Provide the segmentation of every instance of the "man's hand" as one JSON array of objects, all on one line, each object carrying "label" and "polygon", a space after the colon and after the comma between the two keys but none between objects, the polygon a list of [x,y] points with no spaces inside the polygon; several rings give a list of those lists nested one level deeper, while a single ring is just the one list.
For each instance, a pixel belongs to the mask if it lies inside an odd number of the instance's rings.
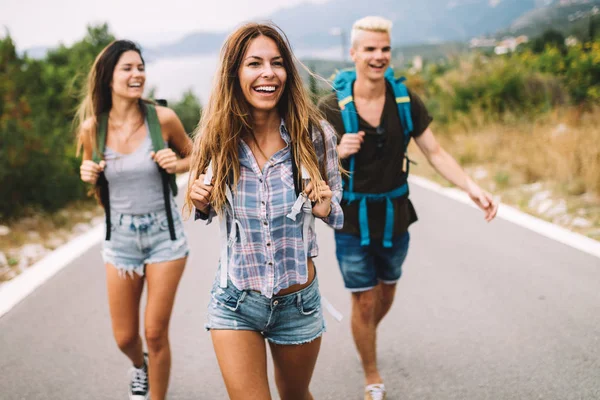
[{"label": "man's hand", "polygon": [[360,131],[357,133],[347,133],[343,135],[340,142],[337,147],[339,157],[342,159],[345,159],[356,153],[360,151],[362,144],[364,141],[365,131]]},{"label": "man's hand", "polygon": [[478,207],[484,211],[486,221],[489,222],[494,219],[497,213],[498,209],[498,203],[495,202],[491,194],[483,190],[476,184],[471,180],[469,179],[467,183],[467,193],[471,199]]}]

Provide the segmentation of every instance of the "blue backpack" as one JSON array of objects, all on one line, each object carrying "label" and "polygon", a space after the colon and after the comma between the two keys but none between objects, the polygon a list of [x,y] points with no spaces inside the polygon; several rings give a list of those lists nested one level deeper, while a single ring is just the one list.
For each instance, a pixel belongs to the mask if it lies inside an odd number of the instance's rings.
[{"label": "blue backpack", "polygon": [[[386,219],[383,240],[383,247],[391,248],[392,244],[394,221],[394,207],[391,199],[408,196],[408,185],[407,180],[408,176],[409,162],[406,163],[406,172],[403,177],[403,183],[398,187],[388,192],[382,193],[360,193],[354,191],[355,156],[350,156],[349,161],[349,178],[344,180],[343,200],[349,204],[355,201],[359,201],[359,220],[361,240],[361,246],[368,246],[370,242],[367,208],[367,202],[386,201]],[[356,69],[347,69],[338,72],[333,82],[337,97],[346,133],[357,133],[359,129],[358,115],[353,97],[353,84],[356,79]],[[405,78],[396,79],[392,68],[388,68],[385,73],[385,79],[392,85],[404,136],[404,158],[410,139],[410,134],[413,130],[413,126],[410,109],[410,100],[407,88],[403,83]]]}]

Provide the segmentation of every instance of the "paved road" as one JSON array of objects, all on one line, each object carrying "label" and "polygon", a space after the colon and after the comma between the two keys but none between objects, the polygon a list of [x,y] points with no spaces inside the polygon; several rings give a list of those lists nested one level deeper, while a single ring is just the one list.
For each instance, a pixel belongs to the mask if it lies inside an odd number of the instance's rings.
[{"label": "paved road", "polygon": [[[585,400],[600,399],[600,260],[501,220],[487,225],[476,210],[414,186],[412,197],[422,220],[411,228],[413,241],[395,304],[380,330],[380,365],[392,400],[485,400],[526,399]],[[0,319],[0,400],[91,399],[126,399],[128,364],[113,343],[106,300],[104,274],[98,244]],[[193,249],[177,298],[171,331],[174,361],[169,399],[227,399],[208,334],[202,328],[218,255],[217,227],[189,221],[186,226]],[[311,387],[316,399],[362,399],[362,376],[349,331],[349,301],[335,263],[332,232],[319,222],[321,254],[317,260],[322,291],[346,317],[340,324],[326,314],[328,328]]]}]

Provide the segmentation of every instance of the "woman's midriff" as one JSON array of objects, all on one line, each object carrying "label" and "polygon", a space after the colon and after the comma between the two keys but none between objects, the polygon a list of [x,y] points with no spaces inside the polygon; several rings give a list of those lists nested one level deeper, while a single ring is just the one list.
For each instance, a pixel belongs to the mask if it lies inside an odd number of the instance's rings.
[{"label": "woman's midriff", "polygon": [[299,291],[310,285],[313,281],[315,277],[315,267],[313,262],[311,258],[308,258],[307,266],[308,272],[308,278],[306,283],[300,284],[296,284],[289,287],[281,290],[274,295],[279,296],[285,295]]}]

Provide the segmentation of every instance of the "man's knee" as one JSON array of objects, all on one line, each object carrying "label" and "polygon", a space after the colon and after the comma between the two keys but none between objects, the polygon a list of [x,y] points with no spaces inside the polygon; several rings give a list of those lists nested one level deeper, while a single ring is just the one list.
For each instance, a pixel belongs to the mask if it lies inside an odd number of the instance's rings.
[{"label": "man's knee", "polygon": [[388,284],[380,283],[380,302],[383,308],[390,308],[393,303],[395,297],[396,289],[396,284]]},{"label": "man's knee", "polygon": [[378,300],[377,292],[375,289],[376,288],[365,291],[352,293],[352,296],[354,308],[361,320],[368,321],[373,319],[375,314],[376,308],[376,304]]}]

